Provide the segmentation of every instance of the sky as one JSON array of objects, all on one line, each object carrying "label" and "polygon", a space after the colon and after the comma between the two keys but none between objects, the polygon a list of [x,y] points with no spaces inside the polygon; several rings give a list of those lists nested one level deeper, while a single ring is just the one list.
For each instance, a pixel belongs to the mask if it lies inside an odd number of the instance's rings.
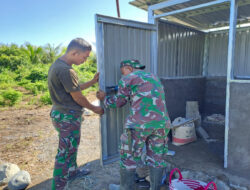
[{"label": "sky", "polygon": [[[14,43],[20,45],[28,42],[33,45],[40,46],[46,45],[48,43],[55,46],[60,45],[67,46],[71,39],[78,37],[82,37],[93,44],[95,43],[95,14],[100,14],[115,17],[117,17],[116,0],[1,0],[0,13],[0,44],[9,44]],[[147,12],[129,4],[130,0],[119,0],[121,18],[147,22]]]}]

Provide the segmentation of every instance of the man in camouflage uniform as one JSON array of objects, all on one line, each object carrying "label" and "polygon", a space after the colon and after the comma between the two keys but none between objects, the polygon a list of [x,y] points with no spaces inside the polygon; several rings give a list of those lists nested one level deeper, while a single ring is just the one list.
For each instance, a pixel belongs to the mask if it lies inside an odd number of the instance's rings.
[{"label": "man in camouflage uniform", "polygon": [[134,187],[134,177],[136,166],[140,162],[144,145],[146,145],[146,157],[145,164],[149,166],[150,170],[150,174],[151,190],[159,190],[163,170],[167,164],[165,159],[168,150],[167,141],[167,136],[170,129],[170,122],[166,107],[164,90],[159,78],[151,73],[142,71],[146,66],[141,65],[138,60],[126,60],[121,62],[121,71],[123,75],[118,85],[118,94],[111,96],[106,96],[105,92],[99,91],[97,92],[97,96],[100,100],[104,100],[105,107],[115,108],[124,106],[129,100],[131,107],[130,113],[126,120],[125,125],[124,132],[121,136],[121,141],[120,154],[121,158],[120,165],[120,173],[121,177],[120,182],[120,190],[132,190]]},{"label": "man in camouflage uniform", "polygon": [[91,46],[84,40],[80,38],[73,39],[68,46],[65,54],[55,61],[51,66],[48,73],[48,87],[53,105],[50,116],[53,124],[59,135],[59,141],[58,152],[56,156],[52,185],[52,190],[61,190],[65,189],[68,180],[72,179],[78,176],[84,175],[89,172],[78,168],[76,162],[77,156],[77,152],[80,140],[83,107],[87,108],[98,114],[103,114],[103,110],[101,107],[90,104],[86,97],[82,95],[81,91],[91,86],[97,82],[99,77],[99,73],[96,74],[92,80],[83,84],[78,84],[78,78],[72,66],[74,64],[79,65],[85,62],[91,51]]}]

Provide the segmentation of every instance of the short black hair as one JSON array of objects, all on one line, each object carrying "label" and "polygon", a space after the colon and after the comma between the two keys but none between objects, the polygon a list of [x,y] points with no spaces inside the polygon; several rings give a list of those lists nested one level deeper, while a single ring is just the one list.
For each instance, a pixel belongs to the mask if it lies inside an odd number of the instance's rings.
[{"label": "short black hair", "polygon": [[85,40],[81,38],[76,38],[72,40],[71,41],[68,46],[67,48],[67,52],[71,51],[72,50],[78,50],[83,52],[87,51],[91,51],[92,49],[91,45]]}]

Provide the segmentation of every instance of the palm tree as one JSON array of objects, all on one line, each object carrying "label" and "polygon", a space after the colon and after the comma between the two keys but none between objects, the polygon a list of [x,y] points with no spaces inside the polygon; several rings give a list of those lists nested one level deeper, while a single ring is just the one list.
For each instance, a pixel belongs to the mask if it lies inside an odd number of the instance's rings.
[{"label": "palm tree", "polygon": [[23,50],[29,58],[31,63],[34,64],[41,62],[41,59],[44,53],[44,51],[42,47],[38,46],[38,47],[30,45],[32,44],[27,43],[26,43],[24,48],[23,46]]},{"label": "palm tree", "polygon": [[46,53],[44,56],[45,56],[44,59],[44,64],[45,62],[48,63],[53,63],[58,57],[60,53],[61,48],[61,44],[60,44],[57,46],[56,47],[51,45],[48,43],[44,48],[44,49]]}]

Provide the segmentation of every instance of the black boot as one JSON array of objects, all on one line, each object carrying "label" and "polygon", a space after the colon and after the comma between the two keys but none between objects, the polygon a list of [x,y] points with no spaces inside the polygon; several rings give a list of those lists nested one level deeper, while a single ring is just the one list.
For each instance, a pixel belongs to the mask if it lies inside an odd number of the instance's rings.
[{"label": "black boot", "polygon": [[134,190],[135,188],[135,170],[131,170],[123,169],[121,167],[120,172],[120,190]]},{"label": "black boot", "polygon": [[163,172],[165,168],[156,168],[150,167],[150,190],[160,190],[162,177]]}]

